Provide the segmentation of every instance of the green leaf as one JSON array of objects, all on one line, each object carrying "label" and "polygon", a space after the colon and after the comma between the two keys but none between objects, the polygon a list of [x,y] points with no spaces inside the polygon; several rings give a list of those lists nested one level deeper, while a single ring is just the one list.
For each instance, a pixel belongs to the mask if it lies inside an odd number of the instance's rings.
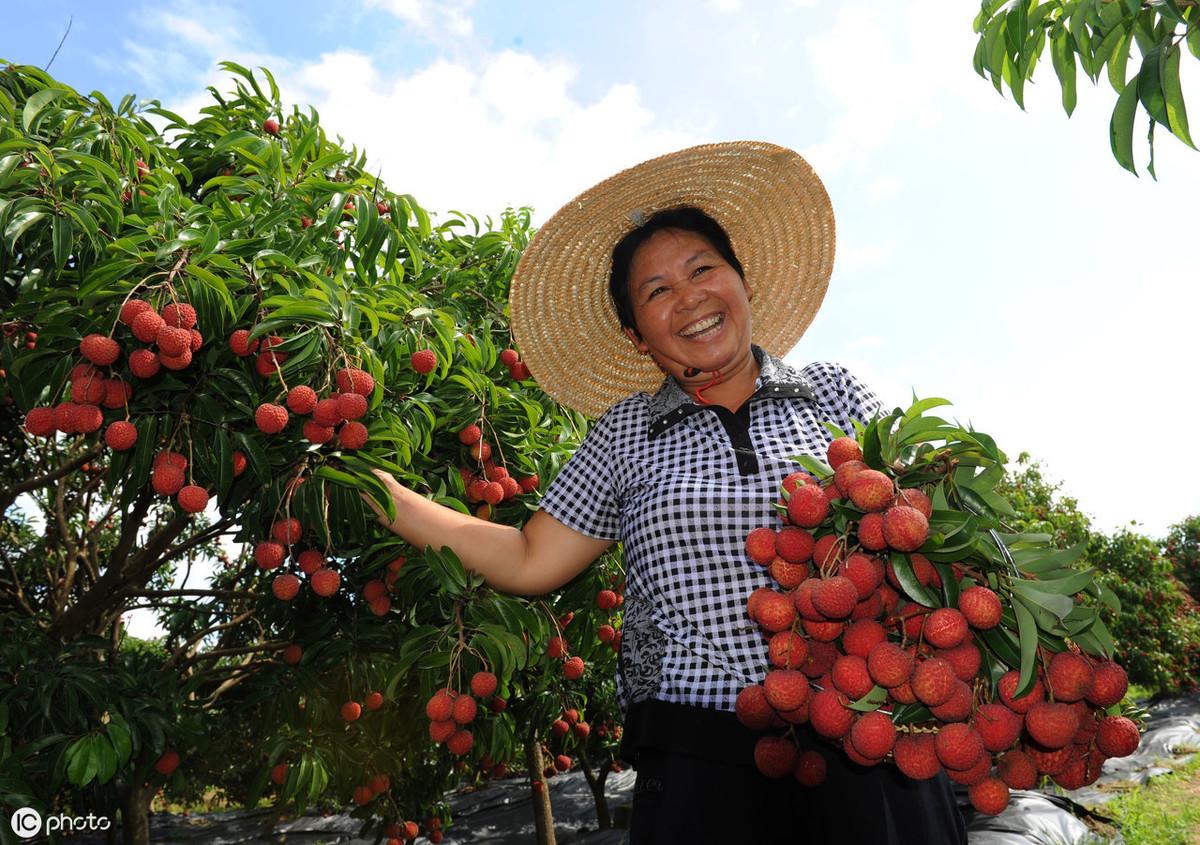
[{"label": "green leaf", "polygon": [[887,699],[887,690],[877,685],[864,696],[848,705],[849,709],[864,712],[877,710]]},{"label": "green leaf", "polygon": [[1058,77],[1062,91],[1062,105],[1068,116],[1072,114],[1076,104],[1076,65],[1075,54],[1068,45],[1069,33],[1064,29],[1051,41],[1051,57],[1053,66]]},{"label": "green leaf", "polygon": [[1196,149],[1190,135],[1184,101],[1179,79],[1179,70],[1181,51],[1176,45],[1167,54],[1166,61],[1161,63],[1160,86],[1164,96],[1169,128],[1177,137],[1191,148]]},{"label": "green leaf", "polygon": [[1060,620],[1064,619],[1070,613],[1074,603],[1070,597],[1045,590],[1039,588],[1042,582],[1033,582],[1014,580],[1010,585],[1014,595],[1020,596],[1029,602],[1048,611]]},{"label": "green leaf", "polygon": [[1129,56],[1132,36],[1128,30],[1120,30],[1120,35],[1116,38],[1108,57],[1107,74],[1113,90],[1119,94],[1124,88],[1127,82],[1126,77],[1127,61]]},{"label": "green leaf", "polygon": [[110,720],[106,727],[108,737],[118,757],[119,765],[123,766],[130,759],[132,752],[132,744],[128,724],[119,713],[110,713]]},{"label": "green leaf", "polygon": [[1166,102],[1162,84],[1162,73],[1161,64],[1163,60],[1164,47],[1160,45],[1145,55],[1137,78],[1139,99],[1149,115],[1156,122],[1170,126],[1170,121],[1166,107]]},{"label": "green leaf", "polygon": [[1110,142],[1113,154],[1121,166],[1136,175],[1133,154],[1133,130],[1138,100],[1138,79],[1134,78],[1127,83],[1122,90],[1113,111],[1110,121]]},{"label": "green leaf", "polygon": [[997,627],[989,630],[979,631],[976,635],[1001,662],[1011,668],[1019,668],[1021,661],[1021,657],[1017,640],[1009,629]]},{"label": "green leaf", "polygon": [[819,479],[824,479],[833,476],[833,469],[826,463],[817,458],[807,455],[798,455],[791,458],[798,463],[806,470],[815,476]]},{"label": "green leaf", "polygon": [[913,600],[927,607],[936,608],[940,605],[926,587],[922,585],[916,576],[912,566],[911,560],[907,554],[891,552],[891,562],[897,579],[905,593]]},{"label": "green leaf", "polygon": [[1027,693],[1035,681],[1036,653],[1038,642],[1037,626],[1033,615],[1018,598],[1012,605],[1018,625],[1020,655],[1019,676],[1015,698]]},{"label": "green leaf", "polygon": [[64,88],[45,88],[29,97],[22,111],[22,124],[26,134],[33,134],[33,128],[48,105],[58,99],[69,96],[72,92]]}]

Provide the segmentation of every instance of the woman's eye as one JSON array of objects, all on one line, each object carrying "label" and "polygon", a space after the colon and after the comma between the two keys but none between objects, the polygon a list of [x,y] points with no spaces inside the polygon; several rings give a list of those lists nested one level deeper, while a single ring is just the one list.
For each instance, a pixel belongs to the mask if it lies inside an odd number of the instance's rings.
[{"label": "woman's eye", "polygon": [[708,265],[703,265],[696,268],[692,276],[698,275],[712,268]]},{"label": "woman's eye", "polygon": [[664,287],[660,286],[651,291],[648,298],[652,298],[656,296],[659,292],[667,289]]}]

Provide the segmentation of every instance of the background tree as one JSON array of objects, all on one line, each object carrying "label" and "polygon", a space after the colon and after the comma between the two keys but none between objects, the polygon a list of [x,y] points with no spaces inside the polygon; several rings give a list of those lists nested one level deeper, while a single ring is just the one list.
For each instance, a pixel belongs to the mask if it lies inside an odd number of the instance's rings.
[{"label": "background tree", "polygon": [[[1188,124],[1179,71],[1185,45],[1194,58],[1200,58],[1200,3],[1190,0],[983,0],[973,28],[979,35],[973,61],[977,73],[991,80],[999,93],[1007,86],[1015,102],[1024,109],[1024,88],[1047,47],[1062,90],[1062,106],[1069,116],[1076,106],[1077,66],[1096,84],[1103,71],[1118,96],[1110,120],[1110,138],[1113,154],[1122,167],[1136,174],[1133,137],[1135,118],[1139,109],[1149,117],[1147,171],[1154,177],[1154,139],[1156,126],[1162,125],[1183,143],[1195,149]],[[1130,76],[1129,61],[1135,45],[1140,56],[1136,70]]]},{"label": "background tree", "polygon": [[[610,718],[611,708],[587,686],[595,673],[612,674],[613,650],[594,636],[601,623],[619,627],[620,610],[598,608],[595,595],[621,581],[620,553],[611,554],[556,596],[530,599],[495,594],[447,552],[413,549],[380,529],[359,491],[385,496],[370,468],[379,466],[448,507],[519,526],[537,506],[537,496],[583,436],[589,422],[543,395],[510,345],[505,309],[510,275],[531,234],[528,211],[508,211],[492,222],[454,213],[439,221],[366,168],[365,154],[325,135],[316,112],[285,108],[271,75],[227,64],[234,81],[191,121],[151,103],[83,96],[35,68],[8,65],[0,73],[0,371],[0,441],[9,471],[0,474],[0,789],[45,812],[67,807],[122,815],[126,842],[147,842],[146,809],[157,789],[187,801],[214,787],[250,806],[269,793],[281,817],[314,801],[355,802],[365,830],[405,834],[416,819],[435,842],[448,820],[442,794],[460,782],[522,765],[528,737],[545,737],[566,705]],[[217,540],[245,544],[202,588],[172,589],[174,566],[217,551]],[[127,638],[120,619],[134,607],[156,607],[167,635],[152,645]],[[427,719],[435,691],[456,691],[454,719]],[[565,630],[575,659],[547,654],[550,637]]]}]

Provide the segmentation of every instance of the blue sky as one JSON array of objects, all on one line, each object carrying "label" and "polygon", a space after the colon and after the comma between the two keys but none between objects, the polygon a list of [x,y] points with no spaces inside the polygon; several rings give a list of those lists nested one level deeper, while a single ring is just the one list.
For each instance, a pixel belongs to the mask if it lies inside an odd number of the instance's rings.
[{"label": "blue sky", "polygon": [[[170,107],[193,112],[204,104],[204,85],[224,86],[215,64],[224,57],[273,69],[288,101],[315,105],[328,125],[367,150],[393,189],[414,193],[429,209],[495,213],[508,204],[533,204],[539,220],[599,179],[643,159],[698,142],[758,137],[798,149],[813,164],[831,194],[838,223],[838,258],[823,309],[788,361],[835,359],[848,365],[890,404],[906,402],[912,392],[950,398],[959,417],[994,435],[1011,457],[1030,451],[1104,530],[1134,522],[1153,535],[1199,508],[1200,452],[1186,445],[1197,413],[1195,321],[1200,305],[1193,245],[1200,156],[1160,132],[1157,165],[1161,182],[1135,178],[1115,165],[1106,138],[1113,91],[1082,81],[1076,114],[1067,120],[1049,62],[1038,70],[1023,113],[971,70],[973,5],[922,0],[816,4],[815,0],[568,3],[372,0],[239,4],[187,2],[136,3],[9,0],[0,58],[45,65],[72,15],[74,26],[51,71],[80,90],[157,97]],[[1194,115],[1200,113],[1198,64],[1185,56],[1182,81]]]}]

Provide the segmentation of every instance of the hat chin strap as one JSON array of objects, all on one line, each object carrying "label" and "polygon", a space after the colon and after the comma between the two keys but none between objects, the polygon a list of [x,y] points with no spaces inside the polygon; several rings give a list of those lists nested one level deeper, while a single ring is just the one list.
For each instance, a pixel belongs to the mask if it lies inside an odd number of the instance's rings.
[{"label": "hat chin strap", "polygon": [[[696,400],[699,404],[706,405],[712,404],[711,401],[704,398],[702,392],[718,384],[722,383],[723,377],[719,369],[713,371],[713,378],[707,383],[696,390],[695,395]],[[689,367],[685,369],[683,374],[687,377],[693,377],[703,372],[696,367]]]}]

